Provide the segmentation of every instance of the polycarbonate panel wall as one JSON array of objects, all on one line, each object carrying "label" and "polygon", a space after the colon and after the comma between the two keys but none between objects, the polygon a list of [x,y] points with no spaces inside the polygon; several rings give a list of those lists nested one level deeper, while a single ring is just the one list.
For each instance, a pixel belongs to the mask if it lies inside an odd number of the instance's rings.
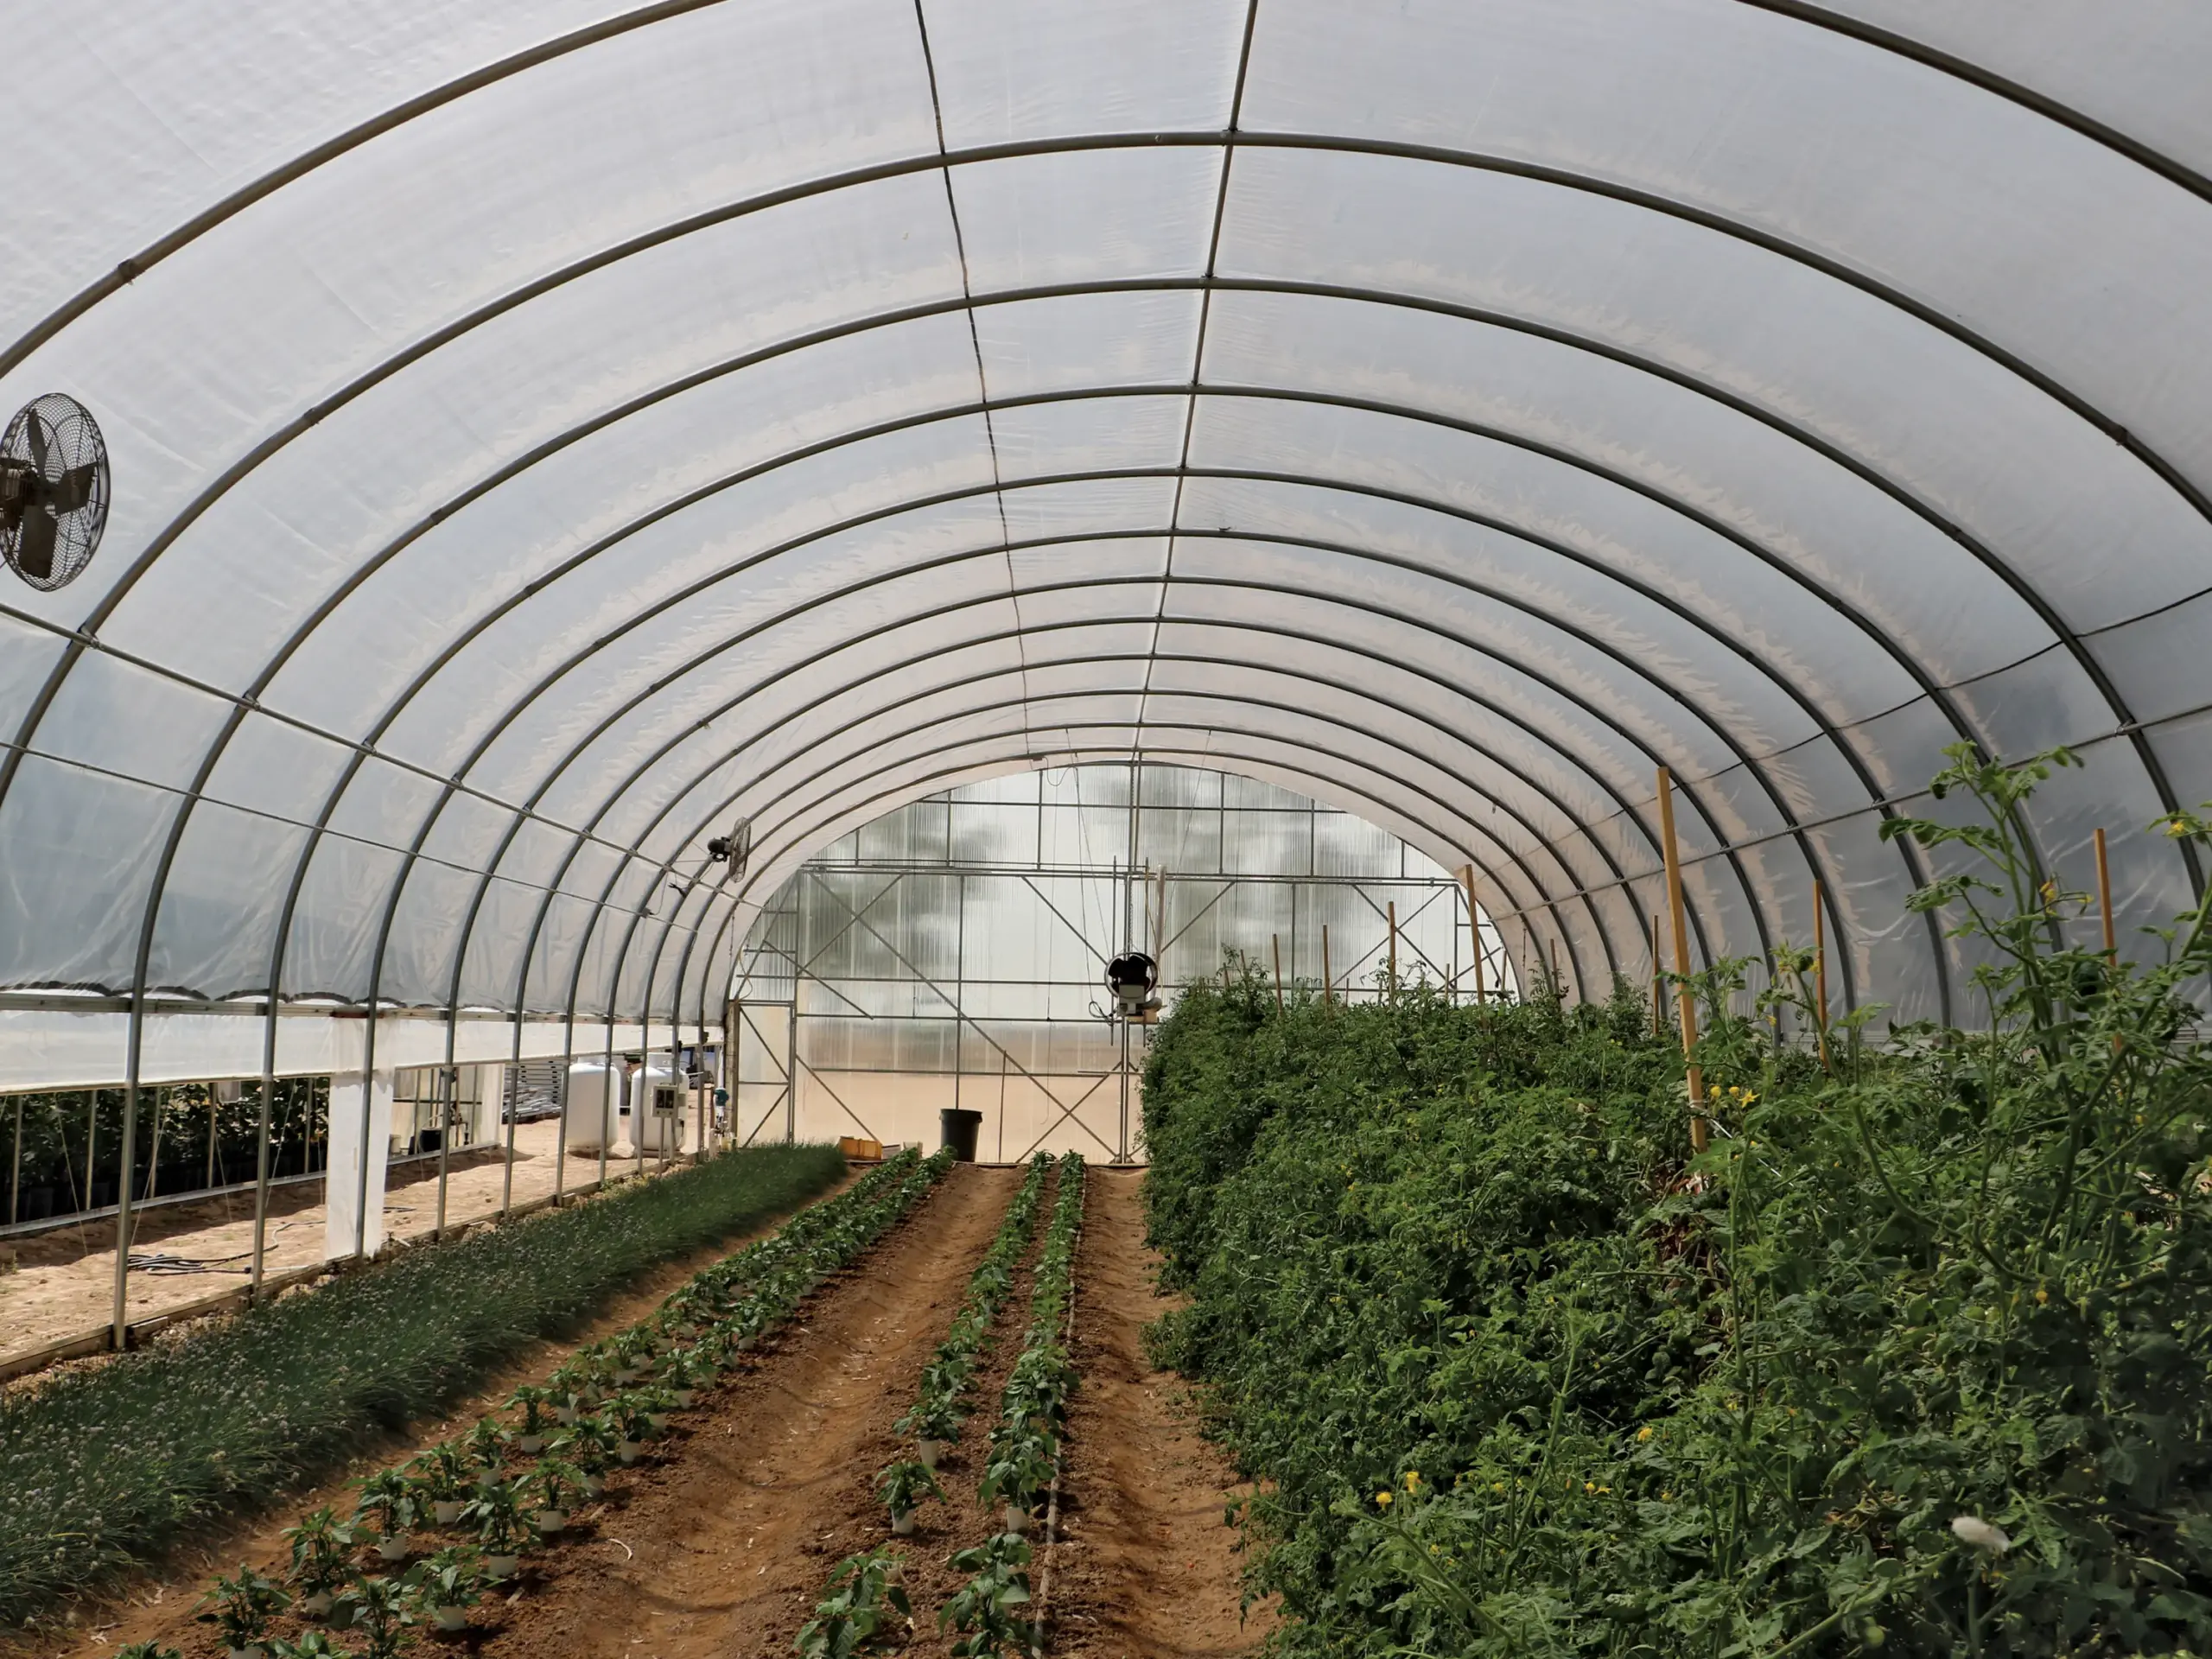
[{"label": "polycarbonate panel wall", "polygon": [[[752,923],[736,980],[741,1059],[755,1084],[745,1128],[782,1124],[784,1067],[794,1071],[799,1135],[929,1140],[942,1106],[983,1110],[986,1147],[1007,1132],[1008,1154],[1072,1145],[1114,1157],[1131,1154],[1141,1113],[1122,1120],[1123,1027],[1108,1017],[1105,964],[1125,949],[1154,956],[1165,1003],[1238,961],[1271,979],[1279,967],[1287,994],[1369,1001],[1386,994],[1394,944],[1400,984],[1425,984],[1470,1001],[1478,988],[1462,883],[1403,840],[1365,819],[1248,777],[1188,766],[1116,763],[1015,773],[914,801],[837,837],[785,882]],[[1557,956],[1561,938],[1513,917],[1480,925],[1486,995],[1518,994],[1504,941]],[[1149,1032],[1132,1026],[1127,1070],[1135,1105]]]},{"label": "polycarbonate panel wall", "polygon": [[[2009,757],[2067,742],[2088,758],[2030,813],[2037,857],[2082,887],[2093,831],[2108,830],[2124,938],[2192,899],[2194,852],[2145,826],[2211,793],[2212,25],[2189,6],[1694,0],[779,0],[692,4],[22,1],[6,29],[38,62],[0,107],[10,205],[0,233],[0,416],[52,389],[84,400],[111,446],[113,516],[90,570],[51,594],[0,577],[0,988],[706,1016],[763,904],[812,853],[910,801],[999,774],[1132,758],[1230,772],[1348,810],[1476,882],[1516,958],[1555,949],[1572,990],[1640,971],[1659,894],[1655,769],[1675,774],[1696,954],[1755,957],[1809,935],[1818,883],[1844,1001],[1972,1019],[1957,949],[1903,904],[1929,862],[1878,834],[1958,742]],[[756,851],[740,880],[705,868],[704,842],[749,817]]]}]

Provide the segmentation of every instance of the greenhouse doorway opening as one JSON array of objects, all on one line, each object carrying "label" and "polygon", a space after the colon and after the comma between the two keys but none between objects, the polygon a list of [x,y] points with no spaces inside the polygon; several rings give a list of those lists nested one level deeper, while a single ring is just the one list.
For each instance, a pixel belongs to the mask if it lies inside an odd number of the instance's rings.
[{"label": "greenhouse doorway opening", "polygon": [[[1262,779],[1192,766],[1135,761],[1038,768],[931,794],[842,835],[791,874],[760,912],[740,953],[728,1014],[739,1137],[937,1145],[944,1112],[979,1113],[977,1158],[988,1164],[1071,1150],[1120,1164],[1142,1163],[1142,1074],[1157,1019],[1191,986],[1243,963],[1285,995],[1370,1000],[1423,982],[1457,1000],[1517,993],[1518,982],[1496,923],[1470,901],[1469,883],[1384,828]],[[1160,1007],[1124,1018],[1103,977],[1115,957],[1133,950],[1155,959]]]}]

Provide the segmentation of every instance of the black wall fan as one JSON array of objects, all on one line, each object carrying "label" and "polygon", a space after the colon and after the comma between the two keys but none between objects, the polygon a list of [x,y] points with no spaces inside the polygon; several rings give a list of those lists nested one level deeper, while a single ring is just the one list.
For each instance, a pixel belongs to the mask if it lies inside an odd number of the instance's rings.
[{"label": "black wall fan", "polygon": [[0,555],[23,581],[41,591],[57,589],[75,578],[89,563],[104,530],[109,503],[109,469],[105,444],[91,413],[67,393],[48,393],[35,399],[16,413],[0,435]]},{"label": "black wall fan", "polygon": [[749,816],[738,819],[728,835],[713,838],[707,843],[709,863],[721,863],[726,866],[721,879],[725,882],[732,877],[744,873],[749,861],[752,839],[752,821]]}]

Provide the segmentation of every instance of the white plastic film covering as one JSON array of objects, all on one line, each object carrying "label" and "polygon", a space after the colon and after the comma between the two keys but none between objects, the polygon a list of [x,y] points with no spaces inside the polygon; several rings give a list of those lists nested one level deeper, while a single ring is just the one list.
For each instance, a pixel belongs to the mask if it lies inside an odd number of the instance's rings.
[{"label": "white plastic film covering", "polygon": [[[2028,813],[2037,857],[2075,887],[2102,828],[2128,948],[2202,888],[2193,852],[2151,827],[2212,790],[2212,23],[2183,2],[1748,4],[1737,0],[861,0],[469,5],[22,0],[7,31],[39,57],[0,112],[12,174],[0,249],[0,418],[49,390],[83,400],[110,444],[113,511],[92,567],[53,593],[0,575],[0,995],[329,999],[619,1018],[708,1020],[770,895],[822,845],[963,782],[1137,755],[1344,807],[1452,872],[1472,865],[1505,948],[1591,995],[1648,972],[1661,857],[1655,769],[1673,773],[1696,955],[1759,957],[1809,936],[1818,883],[1847,1001],[1971,1020],[1961,952],[1904,904],[1938,862],[1878,835],[1960,742],[2012,758],[2063,742],[2084,756]],[[705,843],[749,820],[754,846],[742,876],[709,871]],[[1162,831],[1206,847],[1203,811],[1163,801]]]}]

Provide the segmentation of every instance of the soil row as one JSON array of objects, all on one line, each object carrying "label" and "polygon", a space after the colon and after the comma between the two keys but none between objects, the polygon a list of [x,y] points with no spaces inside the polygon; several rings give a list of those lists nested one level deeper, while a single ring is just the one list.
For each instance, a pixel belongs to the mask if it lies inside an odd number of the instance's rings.
[{"label": "soil row", "polygon": [[[573,1541],[540,1554],[512,1596],[475,1610],[476,1626],[461,1639],[423,1633],[414,1659],[698,1658],[785,1655],[842,1557],[893,1540],[874,1483],[877,1471],[912,1450],[893,1431],[1021,1179],[1021,1171],[961,1166],[852,1268],[822,1287],[793,1324],[762,1343],[752,1370],[727,1380],[672,1424],[647,1461],[619,1473]],[[1052,1598],[1055,1655],[1235,1655],[1257,1647],[1266,1622],[1242,1618],[1235,1535],[1222,1523],[1229,1475],[1181,1407],[1178,1382],[1145,1366],[1141,1330],[1160,1307],[1151,1291],[1136,1178],[1093,1171],[1077,1268],[1075,1353],[1083,1377],[1072,1407]],[[997,1527],[974,1498],[990,1423],[1028,1317],[1034,1241],[976,1380],[976,1410],[939,1474],[949,1501],[925,1504],[915,1535],[899,1541],[918,1624],[907,1655],[947,1654],[933,1611],[963,1581],[945,1560]],[[198,1659],[210,1643],[188,1611],[205,1571],[144,1588],[143,1605],[75,1651],[85,1659],[124,1643],[158,1637]],[[245,1541],[245,1558],[273,1567],[281,1554],[274,1528],[317,1503],[351,1500],[326,1489]],[[627,1323],[685,1274],[674,1269],[607,1324]],[[532,1370],[541,1376],[571,1349],[567,1344]]]}]

